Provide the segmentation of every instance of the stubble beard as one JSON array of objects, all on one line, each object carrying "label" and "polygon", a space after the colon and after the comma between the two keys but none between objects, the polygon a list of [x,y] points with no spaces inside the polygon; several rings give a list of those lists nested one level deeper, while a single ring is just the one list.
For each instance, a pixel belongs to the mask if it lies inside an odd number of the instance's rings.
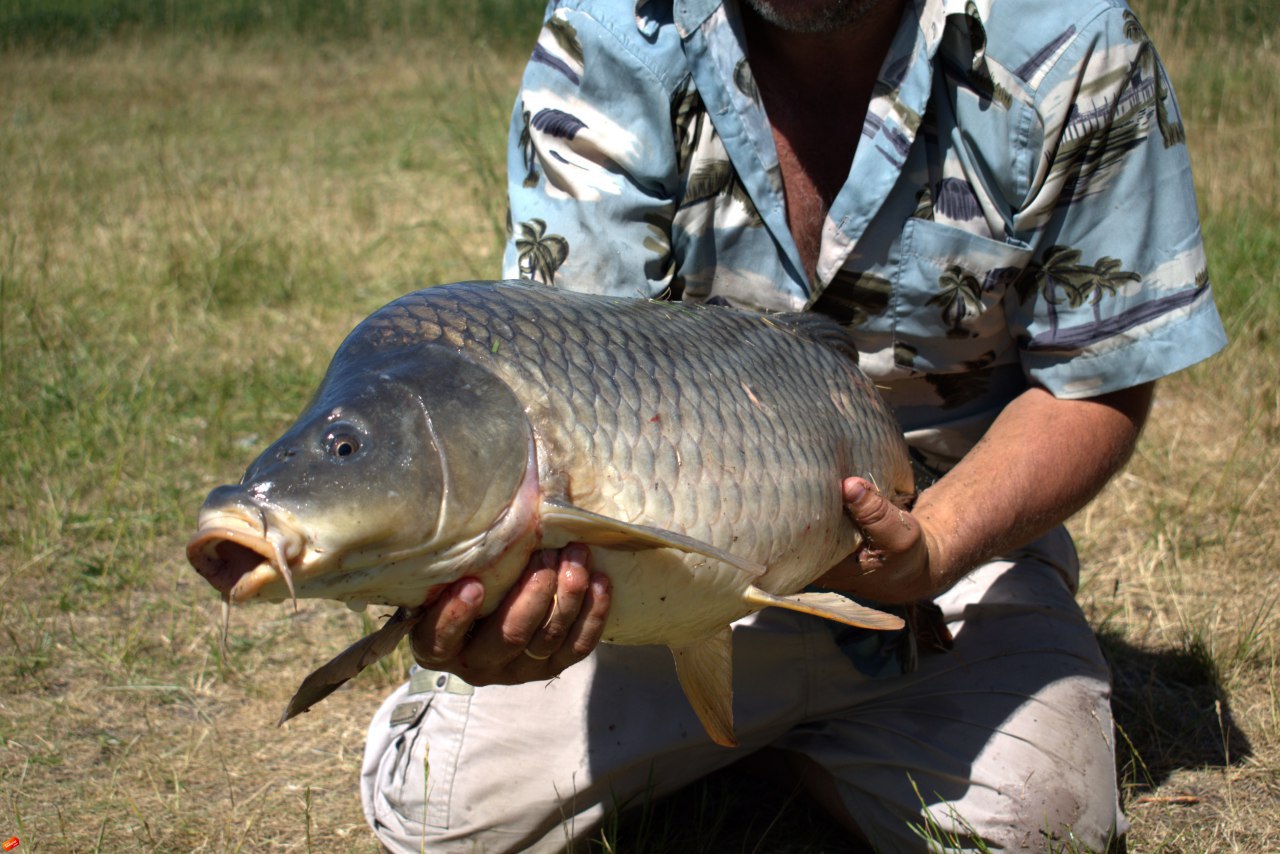
[{"label": "stubble beard", "polygon": [[805,0],[801,2],[791,2],[787,0],[744,0],[747,6],[767,22],[783,30],[795,33],[819,34],[836,32],[862,19],[869,12],[887,0]]}]

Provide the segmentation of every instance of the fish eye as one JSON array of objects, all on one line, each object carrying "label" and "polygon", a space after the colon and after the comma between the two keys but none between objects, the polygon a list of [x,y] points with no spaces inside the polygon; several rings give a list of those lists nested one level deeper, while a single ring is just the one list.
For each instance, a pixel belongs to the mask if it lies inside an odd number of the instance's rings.
[{"label": "fish eye", "polygon": [[332,457],[343,459],[350,457],[357,453],[361,447],[360,439],[355,430],[348,426],[344,425],[329,432],[325,438],[325,450]]}]

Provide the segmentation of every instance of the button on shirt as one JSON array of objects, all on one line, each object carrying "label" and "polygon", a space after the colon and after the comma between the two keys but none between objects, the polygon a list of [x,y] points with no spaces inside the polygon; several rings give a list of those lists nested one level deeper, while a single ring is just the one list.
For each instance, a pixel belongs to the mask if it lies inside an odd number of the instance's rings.
[{"label": "button on shirt", "polygon": [[828,212],[814,279],[806,274],[789,231],[777,151],[750,69],[737,5],[706,0],[652,1],[631,6],[618,2],[553,3],[525,72],[510,132],[509,163],[512,236],[505,257],[506,274],[582,291],[637,297],[722,298],[740,307],[770,311],[821,310],[849,325],[866,370],[894,409],[914,449],[937,470],[946,470],[974,444],[1006,404],[1033,383],[1062,398],[1090,397],[1154,380],[1204,359],[1225,345],[1225,335],[1212,302],[1181,118],[1156,53],[1134,14],[1121,2],[1061,3],[1056,0],[920,0],[908,6],[879,74],[850,173]]}]

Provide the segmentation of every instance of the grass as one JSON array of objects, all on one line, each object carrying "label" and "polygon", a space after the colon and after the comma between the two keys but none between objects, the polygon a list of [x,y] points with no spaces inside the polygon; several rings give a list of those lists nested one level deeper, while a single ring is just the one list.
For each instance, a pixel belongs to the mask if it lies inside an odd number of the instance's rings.
[{"label": "grass", "polygon": [[[181,549],[206,490],[229,479],[299,411],[338,340],[354,322],[388,299],[422,284],[495,274],[504,223],[501,181],[506,114],[537,14],[494,2],[453,24],[431,3],[315,4],[265,3],[9,2],[0,5],[0,428],[6,448],[0,496],[0,837],[20,836],[25,850],[375,850],[361,815],[355,783],[367,716],[403,672],[404,658],[371,672],[284,731],[271,726],[292,689],[310,667],[367,630],[359,615],[325,604],[237,611],[227,657],[218,650],[217,599],[185,564]],[[1089,568],[1080,596],[1114,664],[1131,851],[1280,850],[1280,579],[1275,572],[1280,423],[1280,241],[1277,24],[1267,4],[1169,1],[1145,16],[1180,92],[1197,174],[1215,288],[1233,340],[1226,354],[1162,384],[1153,421],[1130,468],[1072,524]],[[670,805],[659,804],[605,837],[614,850],[836,851],[841,836],[805,799],[727,772]]]},{"label": "grass", "polygon": [[173,0],[1,0],[0,5],[0,48],[53,48],[79,50],[93,49],[110,40],[141,35],[168,35],[176,32],[189,37],[225,40],[273,38],[290,40],[300,37],[312,42],[347,43],[391,37],[444,37],[472,43],[480,41],[511,47],[528,39],[530,20],[536,24],[545,5],[537,0],[473,0],[465,5],[434,0],[253,0],[209,0],[200,4]]}]

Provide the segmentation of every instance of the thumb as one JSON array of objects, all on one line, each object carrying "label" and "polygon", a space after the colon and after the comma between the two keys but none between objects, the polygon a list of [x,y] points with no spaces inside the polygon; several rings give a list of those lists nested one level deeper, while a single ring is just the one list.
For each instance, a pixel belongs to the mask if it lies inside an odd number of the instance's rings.
[{"label": "thumb", "polygon": [[905,550],[911,547],[920,535],[918,524],[911,515],[896,506],[877,491],[874,486],[861,478],[851,477],[842,481],[842,497],[848,513],[862,531],[869,544],[878,550],[892,552]]}]

